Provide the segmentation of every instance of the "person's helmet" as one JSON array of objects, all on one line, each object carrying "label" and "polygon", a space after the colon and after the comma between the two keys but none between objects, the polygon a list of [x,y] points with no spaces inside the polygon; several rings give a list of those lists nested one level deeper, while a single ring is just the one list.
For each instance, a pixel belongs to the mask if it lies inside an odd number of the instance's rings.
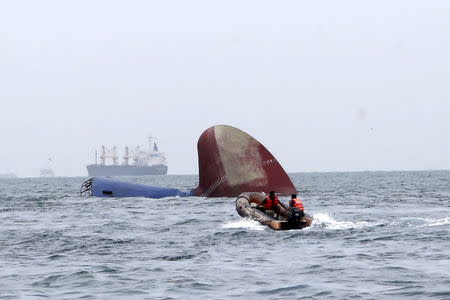
[{"label": "person's helmet", "polygon": [[291,197],[293,199],[297,198],[297,195],[296,194],[292,194]]}]

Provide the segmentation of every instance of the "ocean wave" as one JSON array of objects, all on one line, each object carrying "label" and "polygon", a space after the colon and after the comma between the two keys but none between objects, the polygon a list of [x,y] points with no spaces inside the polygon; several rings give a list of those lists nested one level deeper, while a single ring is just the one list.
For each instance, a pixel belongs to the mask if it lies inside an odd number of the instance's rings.
[{"label": "ocean wave", "polygon": [[[258,299],[267,298],[285,300],[302,298],[319,299],[380,298],[449,299],[448,246],[444,241],[450,228],[450,213],[447,200],[450,171],[433,173],[429,178],[430,172],[406,173],[376,173],[294,174],[294,183],[305,191],[309,210],[315,219],[312,226],[301,230],[275,231],[257,221],[241,218],[236,212],[232,198],[211,199],[199,197],[173,198],[157,201],[140,198],[87,198],[75,197],[84,178],[53,179],[44,192],[38,192],[44,179],[17,179],[17,184],[1,183],[0,215],[3,221],[0,233],[0,256],[2,260],[0,298],[17,299],[38,298],[161,299]],[[150,177],[148,182],[175,185],[196,187],[198,175],[171,181],[165,177]],[[35,202],[41,195],[50,199]]]},{"label": "ocean wave", "polygon": [[441,226],[450,224],[450,217],[440,218],[437,219],[433,218],[408,217],[407,217],[404,217],[402,218],[392,224],[399,225],[403,225],[403,226],[419,228],[426,227],[430,227]]}]

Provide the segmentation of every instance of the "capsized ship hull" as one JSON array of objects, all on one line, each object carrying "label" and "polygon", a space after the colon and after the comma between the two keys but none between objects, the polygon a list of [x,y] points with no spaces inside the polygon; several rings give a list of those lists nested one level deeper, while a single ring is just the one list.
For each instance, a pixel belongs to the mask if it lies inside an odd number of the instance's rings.
[{"label": "capsized ship hull", "polygon": [[134,176],[157,175],[167,175],[168,166],[161,164],[149,166],[124,165],[106,165],[92,164],[87,166],[88,175],[91,176]]},{"label": "capsized ship hull", "polygon": [[[199,163],[199,186],[191,191],[190,195],[205,197],[236,197],[244,191],[262,191],[267,193],[274,191],[281,195],[290,195],[298,192],[289,177],[280,164],[266,148],[253,137],[237,128],[225,125],[218,125],[209,128],[202,133],[197,144]],[[136,194],[133,189],[137,188],[139,193],[142,187],[136,187],[125,182],[98,180],[95,177],[93,181],[88,181],[83,189],[95,196],[102,197],[113,197],[117,195],[134,197]],[[153,197],[168,197],[174,194],[169,188],[166,195],[159,189],[157,194],[147,193]],[[90,176],[119,176],[115,174],[96,173],[89,173]],[[137,173],[129,174],[120,173],[123,175],[147,175]],[[151,190],[156,187],[147,186]],[[118,169],[123,166],[114,166]]]},{"label": "capsized ship hull", "polygon": [[263,191],[267,193],[271,191],[275,191],[279,194],[286,195],[297,193],[297,190],[289,177],[275,157],[270,153],[264,145],[248,134],[235,127],[224,125],[216,125],[205,130],[200,137],[197,144],[198,151],[199,171],[199,184],[197,188],[193,190],[193,194],[197,196],[210,197],[235,197],[244,191]]}]

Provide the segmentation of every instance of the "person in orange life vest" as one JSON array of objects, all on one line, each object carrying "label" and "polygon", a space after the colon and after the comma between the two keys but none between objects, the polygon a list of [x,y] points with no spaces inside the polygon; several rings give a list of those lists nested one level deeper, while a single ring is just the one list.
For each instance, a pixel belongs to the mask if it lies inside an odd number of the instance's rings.
[{"label": "person in orange life vest", "polygon": [[300,222],[301,219],[304,215],[304,207],[302,202],[301,199],[298,198],[296,194],[292,194],[291,196],[291,200],[289,202],[290,209],[290,213],[291,219],[294,218],[297,220],[291,220],[289,221],[296,222]]},{"label": "person in orange life vest", "polygon": [[298,198],[296,194],[292,194],[291,197],[291,201],[290,199],[289,206],[291,207],[295,207],[304,212],[304,207],[301,199]]},{"label": "person in orange life vest", "polygon": [[280,210],[279,206],[284,206],[282,207],[287,208],[282,204],[284,203],[280,202],[277,196],[275,191],[271,191],[269,194],[259,205],[262,209],[264,212],[269,211],[274,211],[274,213],[279,214]]}]

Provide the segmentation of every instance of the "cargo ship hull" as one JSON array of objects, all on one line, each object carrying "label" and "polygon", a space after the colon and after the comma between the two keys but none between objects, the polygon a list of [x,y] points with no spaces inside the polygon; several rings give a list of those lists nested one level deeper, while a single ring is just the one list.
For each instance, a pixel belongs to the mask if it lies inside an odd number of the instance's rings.
[{"label": "cargo ship hull", "polygon": [[124,165],[106,165],[92,164],[87,166],[88,176],[132,176],[157,175],[166,175],[168,167],[162,164],[149,166]]}]

